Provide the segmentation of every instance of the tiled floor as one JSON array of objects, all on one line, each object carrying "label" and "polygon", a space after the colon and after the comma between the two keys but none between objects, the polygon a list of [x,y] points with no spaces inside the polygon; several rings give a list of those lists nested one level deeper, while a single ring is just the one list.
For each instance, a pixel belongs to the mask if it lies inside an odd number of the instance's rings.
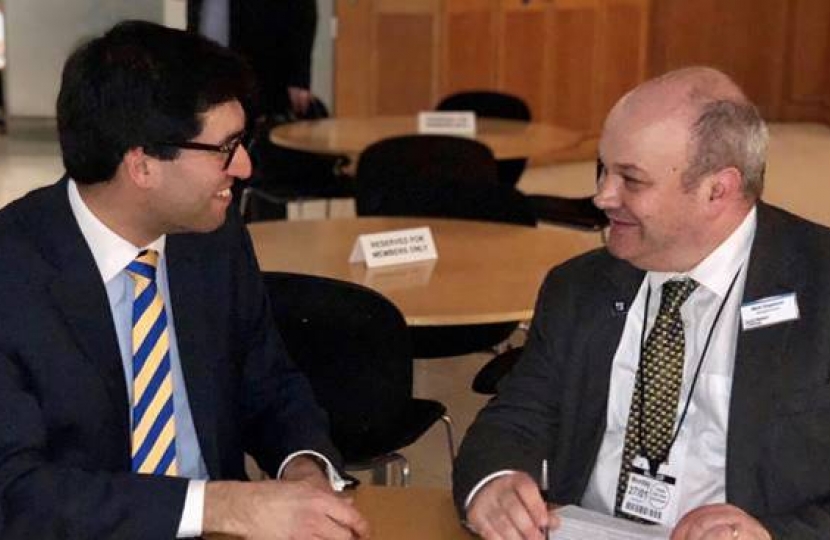
[{"label": "tiled floor", "polygon": [[[765,199],[818,222],[830,225],[830,127],[813,124],[786,124],[771,126],[772,136]],[[57,144],[51,127],[29,123],[11,127],[12,136],[0,136],[0,207],[33,188],[50,183],[58,178],[62,170]],[[454,358],[415,361],[415,395],[440,400],[448,406],[455,422],[456,443],[460,441],[467,427],[486,400],[469,389],[474,374],[488,359],[488,354],[480,353]],[[519,187],[526,192],[559,194],[573,196],[586,195],[592,193],[594,165],[591,161],[534,168],[527,172]],[[412,483],[416,485],[449,486],[450,467],[443,429],[437,425],[417,443],[403,450],[412,465]],[[322,217],[324,204],[307,203],[302,206],[302,218]],[[350,215],[354,210],[350,203],[336,202],[333,208],[333,216]],[[299,216],[299,209],[295,207],[290,209],[290,216]],[[520,342],[521,334],[513,338]]]}]

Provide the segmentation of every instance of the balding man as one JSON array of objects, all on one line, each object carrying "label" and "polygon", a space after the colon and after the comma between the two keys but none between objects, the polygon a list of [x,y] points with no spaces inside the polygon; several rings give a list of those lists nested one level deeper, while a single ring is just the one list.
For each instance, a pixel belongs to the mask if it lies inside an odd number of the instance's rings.
[{"label": "balding man", "polygon": [[606,120],[599,147],[602,169],[594,201],[611,220],[606,247],[576,258],[551,271],[543,285],[523,357],[470,428],[457,461],[454,476],[455,501],[471,527],[485,538],[542,538],[542,528],[559,526],[557,515],[548,513],[536,482],[546,461],[552,500],[642,522],[659,523],[673,529],[672,540],[828,538],[830,526],[830,306],[830,231],[761,202],[768,132],[757,110],[727,76],[710,68],[688,68],[645,83],[618,101]]}]

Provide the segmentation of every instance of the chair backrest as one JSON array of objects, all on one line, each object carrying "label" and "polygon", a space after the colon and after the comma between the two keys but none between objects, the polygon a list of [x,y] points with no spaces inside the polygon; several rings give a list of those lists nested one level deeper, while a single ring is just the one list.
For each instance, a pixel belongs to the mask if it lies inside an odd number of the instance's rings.
[{"label": "chair backrest", "polygon": [[409,135],[384,139],[371,145],[363,151],[358,162],[356,190],[356,211],[360,215],[415,216],[450,217],[505,222],[532,226],[536,223],[532,208],[522,195],[512,187],[498,183],[495,161],[490,148],[472,139],[440,135]]},{"label": "chair backrest", "polygon": [[[475,112],[477,116],[486,117],[512,119],[530,121],[531,117],[531,112],[526,102],[518,96],[502,92],[483,90],[458,92],[443,98],[435,108],[440,111],[457,111],[466,110]],[[516,187],[526,167],[526,159],[507,159],[497,161],[498,178],[502,183]]]},{"label": "chair backrest", "polygon": [[526,102],[520,97],[503,92],[480,90],[455,93],[443,98],[435,108],[440,111],[458,111],[467,110],[475,112],[478,116],[524,120],[531,120],[531,112]]},{"label": "chair backrest", "polygon": [[263,277],[275,322],[291,358],[309,379],[319,403],[329,413],[334,444],[384,428],[396,419],[412,397],[412,361],[408,328],[400,310],[378,292],[359,285],[327,278],[279,272],[264,272]]}]

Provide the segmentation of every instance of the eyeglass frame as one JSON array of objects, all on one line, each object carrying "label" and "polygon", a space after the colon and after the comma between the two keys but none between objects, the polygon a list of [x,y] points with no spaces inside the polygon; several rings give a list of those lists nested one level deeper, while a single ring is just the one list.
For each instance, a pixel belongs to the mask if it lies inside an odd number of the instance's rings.
[{"label": "eyeglass frame", "polygon": [[[226,142],[220,145],[188,141],[175,142],[171,141],[166,141],[154,143],[157,146],[164,146],[182,149],[199,150],[227,154],[227,157],[223,165],[222,170],[224,171],[228,169],[239,147],[243,145],[248,135],[247,131],[243,131]],[[246,148],[251,141],[245,143]]]}]

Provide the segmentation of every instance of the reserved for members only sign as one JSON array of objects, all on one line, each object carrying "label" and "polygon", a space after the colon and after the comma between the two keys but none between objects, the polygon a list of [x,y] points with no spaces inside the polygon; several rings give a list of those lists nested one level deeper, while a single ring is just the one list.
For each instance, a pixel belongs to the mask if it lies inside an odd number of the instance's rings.
[{"label": "reserved for members only sign", "polygon": [[370,268],[437,259],[437,252],[431,232],[428,227],[417,228],[360,235],[357,239],[349,259],[351,263],[363,262]]}]

